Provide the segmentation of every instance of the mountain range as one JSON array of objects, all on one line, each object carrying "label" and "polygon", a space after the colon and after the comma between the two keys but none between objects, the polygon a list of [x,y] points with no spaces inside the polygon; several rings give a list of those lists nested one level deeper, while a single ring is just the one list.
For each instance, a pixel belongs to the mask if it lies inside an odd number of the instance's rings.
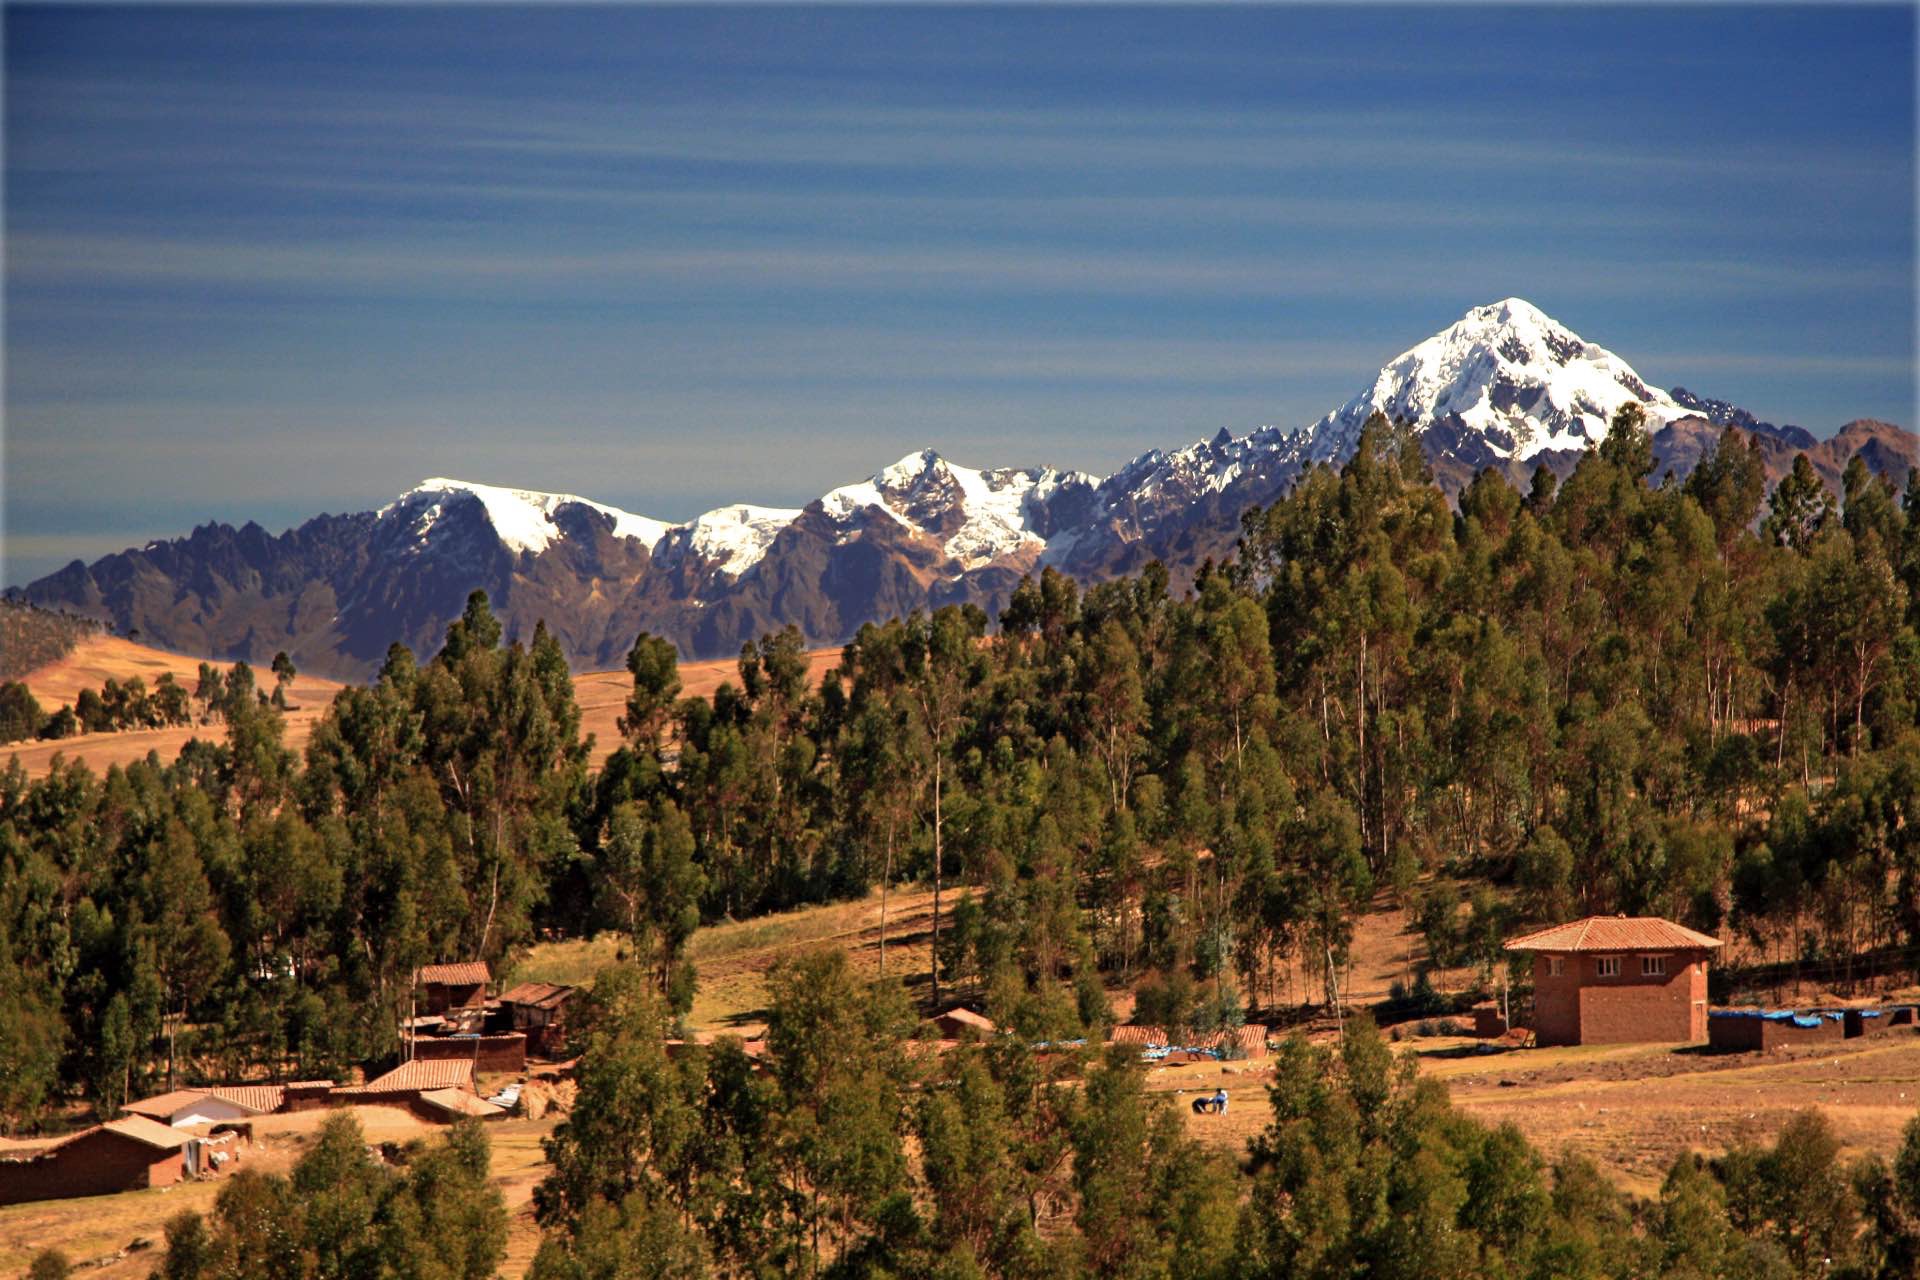
[{"label": "mountain range", "polygon": [[1442,487],[1455,494],[1478,470],[1493,466],[1522,488],[1541,464],[1564,476],[1606,432],[1615,409],[1636,400],[1653,434],[1656,480],[1668,471],[1684,476],[1729,425],[1760,440],[1772,481],[1804,450],[1832,487],[1855,453],[1900,484],[1920,454],[1913,434],[1886,423],[1858,419],[1824,442],[1798,426],[1775,426],[1725,402],[1650,386],[1620,357],[1578,336],[1517,297],[1481,307],[1388,363],[1365,389],[1309,427],[1220,434],[1172,452],[1148,451],[1106,477],[1047,467],[973,470],[926,449],[797,509],[726,505],[682,524],[656,520],[577,496],[430,478],[377,511],[319,516],[276,536],[257,525],[204,524],[189,535],[66,567],[10,595],[91,615],[175,651],[263,663],[284,648],[302,669],[346,680],[368,676],[395,639],[430,654],[474,587],[487,589],[510,634],[524,636],[543,618],[578,668],[617,667],[640,630],[669,637],[688,659],[732,656],[745,641],[791,622],[815,645],[841,643],[865,622],[959,601],[999,611],[1022,576],[1050,564],[1086,582],[1125,575],[1159,559],[1184,583],[1203,561],[1231,555],[1244,509],[1279,498],[1308,465],[1344,461],[1373,412],[1414,424]]}]

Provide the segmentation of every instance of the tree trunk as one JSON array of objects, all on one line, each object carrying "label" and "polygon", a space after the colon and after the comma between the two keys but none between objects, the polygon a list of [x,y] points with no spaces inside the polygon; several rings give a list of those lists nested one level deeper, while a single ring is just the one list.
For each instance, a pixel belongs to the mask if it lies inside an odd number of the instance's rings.
[{"label": "tree trunk", "polygon": [[943,762],[939,753],[939,741],[935,741],[933,882],[934,890],[932,924],[932,955],[930,965],[933,1003],[936,1011],[940,1003],[939,946],[943,848],[942,813]]},{"label": "tree trunk", "polygon": [[893,861],[895,826],[891,813],[888,819],[885,865],[883,872],[879,946],[879,971],[883,979],[885,974],[885,953],[888,899]]}]

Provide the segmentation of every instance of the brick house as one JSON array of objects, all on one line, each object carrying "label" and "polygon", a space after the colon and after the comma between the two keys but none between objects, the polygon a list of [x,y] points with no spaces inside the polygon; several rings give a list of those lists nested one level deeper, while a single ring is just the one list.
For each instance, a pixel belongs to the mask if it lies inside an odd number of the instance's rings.
[{"label": "brick house", "polygon": [[421,990],[420,1012],[427,1015],[443,1015],[460,1010],[483,1010],[486,1002],[486,988],[490,980],[490,970],[483,961],[426,965],[417,970],[416,980]]},{"label": "brick house", "polygon": [[131,1115],[83,1130],[45,1146],[0,1155],[0,1205],[105,1194],[177,1183],[185,1173],[185,1148],[196,1139],[190,1135],[140,1115]]},{"label": "brick house", "polygon": [[1708,1039],[1707,970],[1710,953],[1721,945],[1720,940],[1655,917],[1594,916],[1519,936],[1504,943],[1507,952],[1533,952],[1534,1030],[1539,1045],[1651,1042],[1695,1043]]}]

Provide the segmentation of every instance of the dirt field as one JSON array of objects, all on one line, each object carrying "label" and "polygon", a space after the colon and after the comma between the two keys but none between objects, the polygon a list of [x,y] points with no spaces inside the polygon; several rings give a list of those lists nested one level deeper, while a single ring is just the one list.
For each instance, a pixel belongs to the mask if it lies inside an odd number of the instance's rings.
[{"label": "dirt field", "polygon": [[[1418,1054],[1422,1073],[1447,1081],[1454,1105],[1490,1124],[1511,1121],[1550,1159],[1567,1150],[1590,1157],[1622,1188],[1641,1195],[1654,1195],[1673,1158],[1689,1149],[1715,1155],[1740,1142],[1768,1142],[1794,1111],[1817,1105],[1834,1124],[1850,1156],[1871,1151],[1890,1156],[1899,1146],[1902,1126],[1920,1110],[1920,1034],[1903,1033],[1765,1054],[1712,1055],[1694,1047],[1636,1046],[1527,1049],[1481,1055],[1480,1042],[1449,1037],[1407,1042],[1400,1049]],[[1175,1095],[1190,1132],[1237,1155],[1270,1118],[1265,1093],[1268,1070],[1256,1062],[1169,1067],[1151,1073],[1150,1088]],[[1225,1086],[1231,1099],[1227,1117],[1195,1117],[1188,1104],[1192,1095]]]},{"label": "dirt field", "polygon": [[[74,703],[83,688],[99,689],[109,677],[123,682],[138,674],[150,688],[161,674],[169,671],[191,691],[197,684],[200,659],[156,650],[118,637],[94,636],[82,639],[68,657],[28,674],[24,681],[46,712]],[[26,742],[0,747],[0,759],[16,754],[29,777],[44,777],[55,754],[84,760],[97,772],[145,758],[150,751],[170,762],[192,737],[218,737],[223,731],[220,725],[81,735],[56,742]],[[574,681],[584,732],[594,734],[593,767],[598,768],[621,743],[618,721],[631,688],[631,674],[624,670],[576,674]],[[289,691],[286,744],[297,752],[303,750],[316,720],[323,714],[342,684],[302,673]],[[680,668],[684,696],[710,697],[723,681],[739,684],[737,659],[684,663]],[[809,654],[809,678],[816,688],[827,671],[838,664],[842,649],[817,650]],[[270,691],[273,677],[260,668],[255,678]]]},{"label": "dirt field", "polygon": [[[151,690],[160,675],[168,671],[191,692],[197,685],[200,659],[165,652],[111,636],[84,637],[66,658],[28,674],[24,681],[46,713],[75,702],[83,688],[99,689],[109,677],[121,682],[138,675]],[[174,759],[186,742],[195,737],[219,737],[224,731],[220,725],[82,735],[54,742],[26,742],[0,748],[0,754],[16,754],[30,778],[45,776],[55,755],[83,759],[98,773],[117,763],[124,766],[156,751],[164,762]],[[291,708],[286,715],[286,744],[295,751],[303,749],[313,725],[341,687],[340,683],[301,673],[287,692]],[[273,675],[261,667],[254,673],[261,688],[273,689]]]}]

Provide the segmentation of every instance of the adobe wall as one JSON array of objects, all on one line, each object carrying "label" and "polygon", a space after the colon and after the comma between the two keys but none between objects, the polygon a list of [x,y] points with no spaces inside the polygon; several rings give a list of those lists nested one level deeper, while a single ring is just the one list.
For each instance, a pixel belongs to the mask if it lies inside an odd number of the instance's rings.
[{"label": "adobe wall", "polygon": [[416,1059],[436,1061],[459,1060],[474,1062],[477,1072],[514,1073],[525,1070],[526,1036],[517,1032],[499,1035],[475,1036],[420,1037],[414,1041],[413,1055]]},{"label": "adobe wall", "polygon": [[172,1185],[183,1178],[184,1156],[180,1149],[162,1153],[141,1143],[107,1131],[71,1142],[39,1159],[0,1161],[0,1205],[108,1194],[126,1190]]},{"label": "adobe wall", "polygon": [[1709,1043],[1715,1049],[1729,1052],[1767,1050],[1793,1045],[1837,1042],[1847,1037],[1845,1020],[1821,1017],[1818,1027],[1801,1027],[1787,1020],[1776,1021],[1754,1016],[1719,1016],[1710,1019]]}]

